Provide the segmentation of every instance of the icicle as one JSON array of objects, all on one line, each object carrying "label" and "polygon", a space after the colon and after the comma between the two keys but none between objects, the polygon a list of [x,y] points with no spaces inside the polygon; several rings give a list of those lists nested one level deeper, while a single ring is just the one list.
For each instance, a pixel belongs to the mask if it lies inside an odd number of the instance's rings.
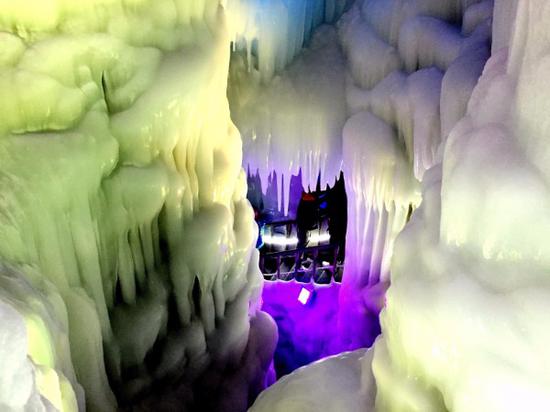
[{"label": "icicle", "polygon": [[[284,213],[284,196],[283,192],[284,188],[283,186],[284,178],[284,174],[282,171],[280,174],[280,181],[278,178],[277,183],[277,209],[278,213]],[[276,177],[277,179],[277,175],[275,175]]]},{"label": "icicle", "polygon": [[269,179],[268,174],[265,170],[261,169],[257,169],[257,171],[256,172],[260,179],[262,191],[263,191],[264,195],[267,194],[267,191],[269,183]]},{"label": "icicle", "polygon": [[287,216],[289,215],[289,208],[291,196],[290,189],[290,185],[292,177],[292,173],[290,169],[286,177],[283,174],[283,195],[285,196],[284,201],[284,215]]}]

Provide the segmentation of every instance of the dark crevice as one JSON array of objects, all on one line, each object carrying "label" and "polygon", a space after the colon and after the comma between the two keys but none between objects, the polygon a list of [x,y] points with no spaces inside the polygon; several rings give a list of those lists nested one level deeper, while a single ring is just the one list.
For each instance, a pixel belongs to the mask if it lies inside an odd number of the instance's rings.
[{"label": "dark crevice", "polygon": [[201,303],[201,292],[200,283],[198,277],[195,277],[192,290],[192,299],[196,316],[199,317],[201,316],[200,301]]},{"label": "dark crevice", "polygon": [[105,71],[103,71],[102,74],[101,79],[101,83],[104,100],[106,104],[108,114],[112,114],[113,112],[112,107],[111,107],[108,96],[107,83],[105,75]]}]

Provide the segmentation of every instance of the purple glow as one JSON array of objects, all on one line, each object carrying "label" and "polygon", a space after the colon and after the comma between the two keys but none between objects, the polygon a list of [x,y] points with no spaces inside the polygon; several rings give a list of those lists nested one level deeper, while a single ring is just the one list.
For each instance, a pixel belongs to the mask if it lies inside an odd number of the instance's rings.
[{"label": "purple glow", "polygon": [[[352,292],[342,284],[334,282],[326,285],[312,283],[306,284],[295,281],[278,281],[265,281],[262,296],[262,309],[271,315],[277,324],[279,333],[279,340],[275,354],[275,367],[278,378],[302,366],[331,355],[347,350],[370,346],[379,332],[378,314],[383,303],[383,293],[386,288],[378,287],[369,288],[363,293]],[[357,338],[349,339],[349,331],[356,332],[355,324],[360,323],[361,333]]]},{"label": "purple glow", "polygon": [[304,305],[306,305],[310,297],[311,293],[310,291],[305,288],[302,288],[298,297],[298,300]]},{"label": "purple glow", "polygon": [[307,285],[294,281],[269,281],[264,283],[262,309],[271,315],[277,323],[279,334],[279,339],[275,356],[275,367],[279,377],[299,367],[330,355],[340,353],[340,346],[337,338],[338,334],[337,320],[338,315],[340,283],[332,283],[327,285],[311,284]]}]

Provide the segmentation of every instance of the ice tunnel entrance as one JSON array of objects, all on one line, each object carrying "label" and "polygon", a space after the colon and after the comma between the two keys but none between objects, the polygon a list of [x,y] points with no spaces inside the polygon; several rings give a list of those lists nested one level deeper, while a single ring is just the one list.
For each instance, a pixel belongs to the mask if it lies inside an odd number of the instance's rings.
[{"label": "ice tunnel entrance", "polygon": [[261,307],[275,319],[279,330],[279,339],[274,359],[274,365],[277,378],[289,373],[297,368],[339,351],[334,339],[337,334],[338,301],[344,267],[346,229],[347,225],[347,199],[343,172],[332,186],[321,187],[319,178],[315,190],[303,189],[301,173],[291,177],[287,213],[280,206],[277,187],[277,176],[275,172],[270,176],[264,193],[259,175],[248,174],[248,198],[253,206],[259,230],[257,247],[260,251],[260,268],[265,279]]},{"label": "ice tunnel entrance", "polygon": [[328,184],[322,191],[319,180],[315,190],[303,190],[300,174],[291,177],[288,212],[278,208],[276,173],[269,181],[265,196],[261,189],[261,183],[258,176],[249,176],[248,197],[254,209],[259,231],[257,247],[260,251],[260,267],[265,279],[270,281],[281,280],[285,281],[296,280],[301,283],[328,284],[332,282],[341,282],[345,252],[345,239],[347,223],[347,201],[343,172],[331,188]]}]

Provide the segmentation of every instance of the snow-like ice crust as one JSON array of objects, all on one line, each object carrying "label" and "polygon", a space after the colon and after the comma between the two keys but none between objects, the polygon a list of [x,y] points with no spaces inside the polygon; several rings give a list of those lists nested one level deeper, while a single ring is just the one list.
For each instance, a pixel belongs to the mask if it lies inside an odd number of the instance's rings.
[{"label": "snow-like ice crust", "polygon": [[276,334],[272,320],[257,309],[262,280],[254,247],[257,230],[246,194],[246,179],[241,167],[241,139],[230,118],[226,95],[231,35],[219,0],[111,0],[101,1],[43,0],[15,2],[0,0],[0,262],[0,410],[76,410],[107,411],[130,405],[147,410],[171,410],[175,407],[242,411],[261,386],[273,352]]}]

